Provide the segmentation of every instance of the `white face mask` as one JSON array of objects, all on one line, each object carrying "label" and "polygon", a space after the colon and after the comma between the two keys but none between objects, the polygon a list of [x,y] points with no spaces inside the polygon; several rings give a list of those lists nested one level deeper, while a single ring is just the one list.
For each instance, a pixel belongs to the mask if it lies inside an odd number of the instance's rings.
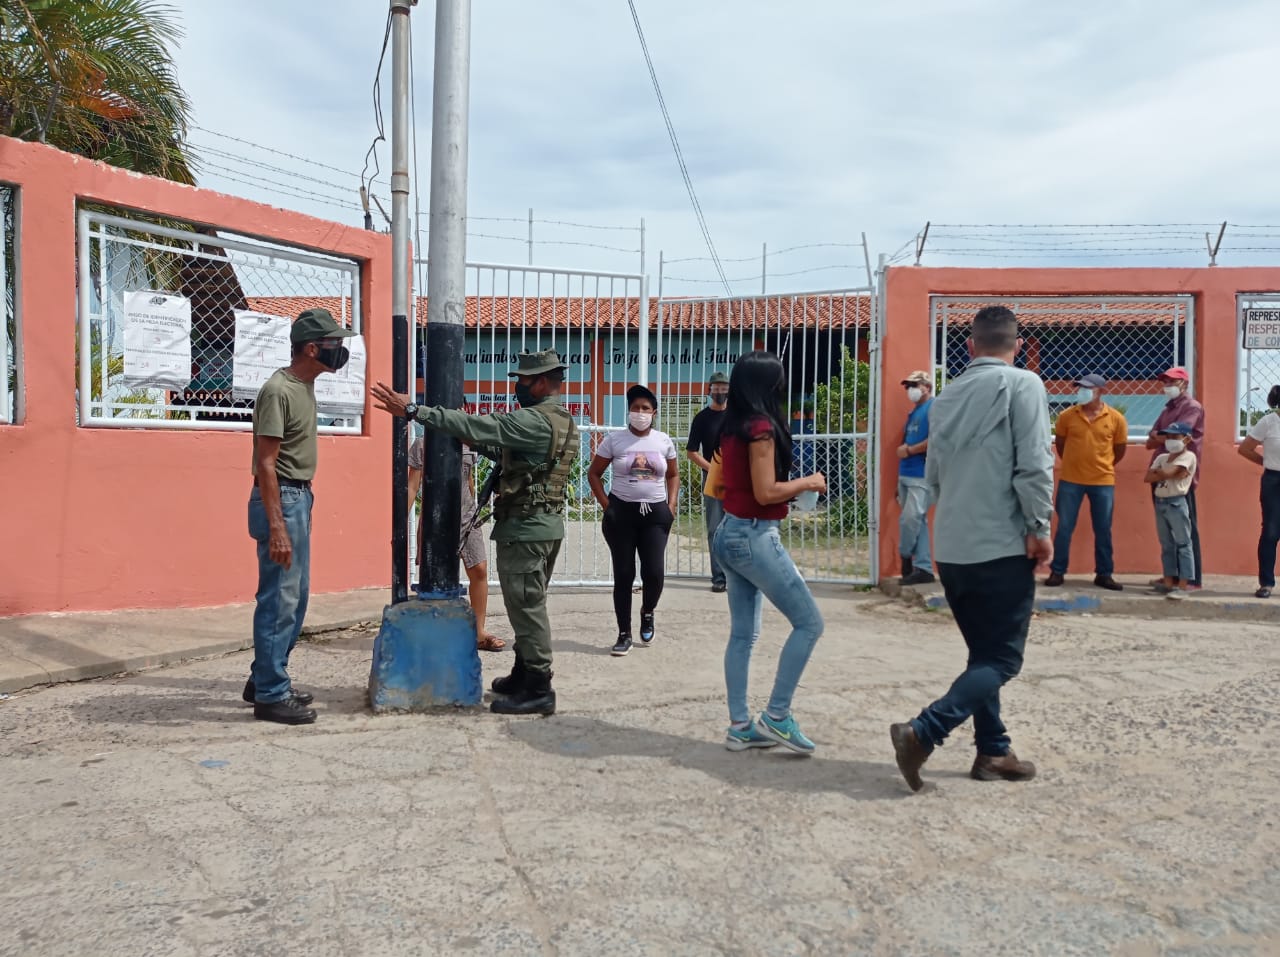
[{"label": "white face mask", "polygon": [[905,391],[910,402],[915,403],[919,403],[924,395],[923,389],[916,387],[910,387]]},{"label": "white face mask", "polygon": [[634,430],[642,432],[648,430],[651,426],[653,419],[653,414],[642,412],[629,412],[629,424]]},{"label": "white face mask", "polygon": [[1165,440],[1165,447],[1168,452],[1174,454],[1178,454],[1184,451],[1186,447],[1185,440],[1169,438]]},{"label": "white face mask", "polygon": [[1081,405],[1085,405],[1090,403],[1094,400],[1095,396],[1094,390],[1086,388],[1082,388],[1078,390],[1077,397],[1077,403]]},{"label": "white face mask", "polygon": [[1177,398],[1181,393],[1181,388],[1175,385],[1168,385],[1163,388],[1164,395],[1169,398]]}]

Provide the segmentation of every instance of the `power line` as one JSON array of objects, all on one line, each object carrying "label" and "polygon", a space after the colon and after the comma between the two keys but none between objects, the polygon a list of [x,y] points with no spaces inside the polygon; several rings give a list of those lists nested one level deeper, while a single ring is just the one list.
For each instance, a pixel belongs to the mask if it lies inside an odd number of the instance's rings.
[{"label": "power line", "polygon": [[682,177],[686,186],[695,215],[713,263],[727,294],[732,296],[733,292],[720,261],[704,214],[699,202],[686,164],[681,150],[676,132],[663,96],[650,53],[635,5],[634,0],[627,0],[633,21],[660,108],[673,148]]},{"label": "power line", "polygon": [[[371,188],[381,171],[376,152],[378,143],[386,141],[384,120],[381,103],[381,75],[391,35],[393,17],[392,13],[388,12],[383,42],[374,80],[372,93],[376,134],[366,154],[364,166],[361,173],[361,187],[372,192]],[[366,180],[366,176],[371,158],[374,166],[374,174]]]}]

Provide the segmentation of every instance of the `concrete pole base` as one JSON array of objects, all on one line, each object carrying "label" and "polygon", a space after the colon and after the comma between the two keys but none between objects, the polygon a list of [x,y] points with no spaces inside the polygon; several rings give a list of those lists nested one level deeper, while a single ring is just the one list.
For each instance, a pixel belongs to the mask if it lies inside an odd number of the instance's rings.
[{"label": "concrete pole base", "polygon": [[381,628],[375,641],[369,685],[369,705],[375,713],[427,711],[444,707],[471,707],[481,704],[483,692],[474,613],[466,599],[414,599],[385,607]]}]

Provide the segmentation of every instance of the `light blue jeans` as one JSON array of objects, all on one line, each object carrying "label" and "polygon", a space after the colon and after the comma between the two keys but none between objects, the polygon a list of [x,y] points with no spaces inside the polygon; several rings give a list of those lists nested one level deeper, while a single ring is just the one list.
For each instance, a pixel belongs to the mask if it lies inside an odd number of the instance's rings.
[{"label": "light blue jeans", "polygon": [[1155,498],[1156,527],[1162,551],[1162,570],[1165,578],[1175,578],[1188,583],[1194,579],[1195,571],[1191,538],[1192,526],[1189,508],[1186,495],[1169,498]]},{"label": "light blue jeans", "polygon": [[299,637],[308,605],[311,525],[311,515],[314,498],[310,489],[281,485],[280,491],[282,510],[292,547],[291,565],[287,570],[269,557],[269,523],[259,489],[253,488],[248,505],[248,531],[256,541],[259,573],[253,624],[255,655],[251,671],[258,703],[269,703],[286,699],[292,690],[287,668],[290,655]]},{"label": "light blue jeans", "polygon": [[[708,541],[713,543],[717,531],[726,514],[721,500],[711,496],[703,495],[705,523]],[[711,575],[713,586],[725,583],[724,573],[715,554],[714,548],[710,548],[710,557]]]},{"label": "light blue jeans", "polygon": [[739,724],[752,720],[748,702],[748,682],[752,649],[761,629],[762,603],[765,596],[785,616],[793,628],[780,655],[772,692],[766,709],[770,715],[781,720],[790,714],[792,698],[814,646],[824,630],[824,621],[808,587],[780,540],[778,520],[742,519],[726,513],[713,542],[712,549],[726,575],[730,622],[730,634],[724,661],[726,688],[731,721]]},{"label": "light blue jeans", "polygon": [[933,568],[931,561],[929,531],[927,516],[930,503],[930,494],[927,482],[924,478],[900,476],[898,480],[897,499],[901,508],[900,523],[899,553],[901,557],[911,559],[913,568],[932,574]]}]

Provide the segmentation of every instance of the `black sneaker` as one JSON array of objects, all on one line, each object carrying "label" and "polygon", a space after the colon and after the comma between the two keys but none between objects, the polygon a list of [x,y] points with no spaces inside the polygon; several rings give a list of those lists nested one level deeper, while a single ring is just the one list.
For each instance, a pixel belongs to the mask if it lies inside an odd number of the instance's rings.
[{"label": "black sneaker", "polygon": [[[247,680],[242,693],[242,699],[247,703],[254,704],[256,699],[256,690],[254,680],[251,678]],[[292,697],[298,701],[301,705],[306,706],[312,704],[314,700],[314,696],[310,693],[293,688],[291,692]]]},{"label": "black sneaker", "polygon": [[904,586],[916,586],[936,583],[936,577],[931,573],[915,567],[912,572],[901,579],[900,584]]},{"label": "black sneaker", "polygon": [[647,645],[651,643],[655,636],[655,616],[653,612],[641,614],[640,640],[643,645]]},{"label": "black sneaker", "polygon": [[626,656],[631,649],[633,644],[631,633],[627,632],[621,632],[615,644],[611,650],[611,655],[617,657]]},{"label": "black sneaker", "polygon": [[725,593],[727,590],[727,584],[723,582],[716,582],[711,587],[711,591],[714,593]]},{"label": "black sneaker", "polygon": [[316,711],[306,707],[295,697],[290,697],[277,702],[265,703],[254,703],[254,715],[255,719],[290,725],[298,725],[314,723],[317,717]]}]

